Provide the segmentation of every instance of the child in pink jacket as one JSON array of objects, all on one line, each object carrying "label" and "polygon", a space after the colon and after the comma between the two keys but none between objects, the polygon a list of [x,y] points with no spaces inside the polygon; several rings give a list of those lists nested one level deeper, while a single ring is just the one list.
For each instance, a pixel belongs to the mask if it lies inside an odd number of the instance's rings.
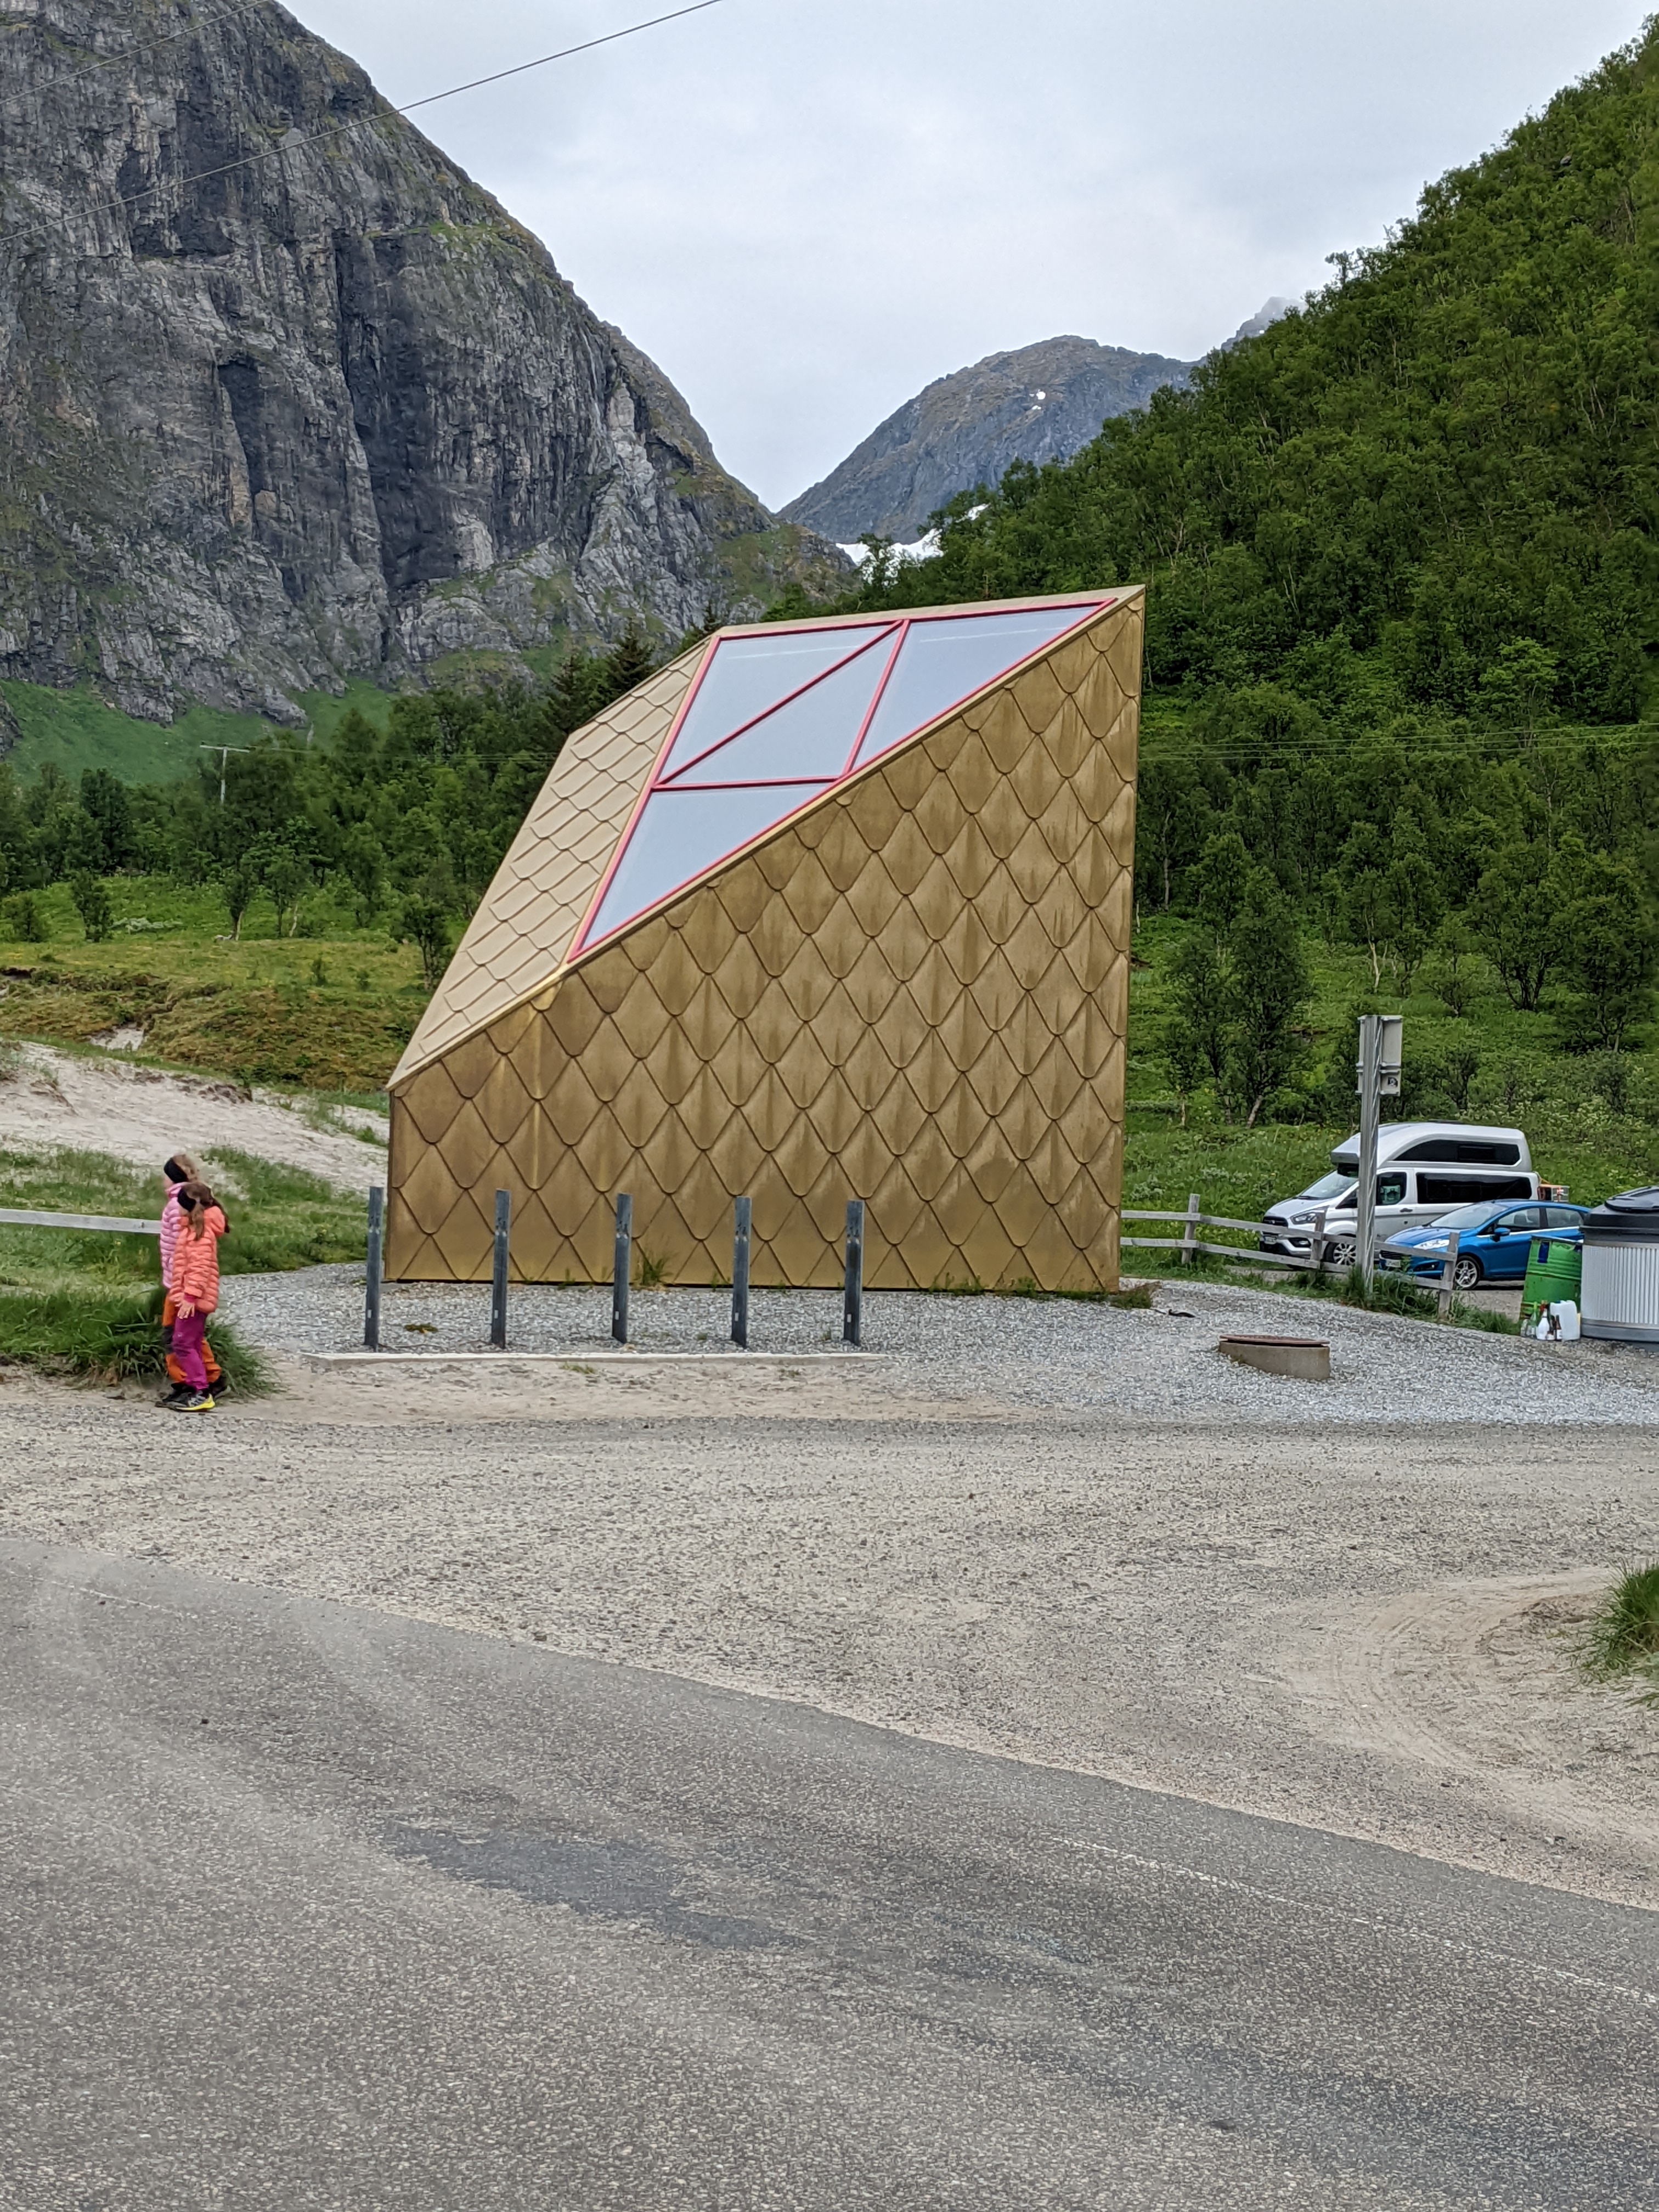
[{"label": "child in pink jacket", "polygon": [[173,1252],[169,1291],[175,1316],[173,1351],[192,1394],[181,1403],[180,1410],[198,1412],[213,1411],[216,1403],[209,1388],[204,1347],[207,1316],[216,1309],[219,1293],[218,1240],[227,1231],[227,1219],[205,1183],[194,1178],[180,1186],[177,1194],[181,1219]]}]

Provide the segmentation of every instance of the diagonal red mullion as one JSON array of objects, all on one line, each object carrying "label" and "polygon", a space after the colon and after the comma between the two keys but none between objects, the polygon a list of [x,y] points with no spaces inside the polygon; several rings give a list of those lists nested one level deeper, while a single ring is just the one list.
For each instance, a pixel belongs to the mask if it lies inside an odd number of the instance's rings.
[{"label": "diagonal red mullion", "polygon": [[625,825],[566,954],[567,960],[574,959],[585,946],[586,937],[602,905],[650,796],[656,788],[662,765],[669,757],[723,639],[718,635],[708,642],[686,694],[672,720],[650,775],[637,794]]},{"label": "diagonal red mullion", "polygon": [[842,780],[852,773],[866,735],[872,723],[912,624],[908,617],[899,622],[887,663],[841,772]]},{"label": "diagonal red mullion", "polygon": [[[653,788],[672,788],[712,754],[727,745],[866,653],[875,651],[883,642],[883,633],[878,633],[836,661],[738,726],[669,774],[653,776]],[[669,750],[665,750],[664,760],[669,757]]]}]

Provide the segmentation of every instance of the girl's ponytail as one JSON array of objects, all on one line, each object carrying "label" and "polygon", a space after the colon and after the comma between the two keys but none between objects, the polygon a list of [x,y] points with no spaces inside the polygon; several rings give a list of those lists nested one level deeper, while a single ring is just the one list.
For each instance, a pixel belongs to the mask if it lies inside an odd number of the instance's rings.
[{"label": "girl's ponytail", "polygon": [[202,1180],[192,1178],[182,1185],[179,1192],[179,1203],[187,1218],[190,1234],[198,1240],[205,1231],[205,1214],[208,1208],[216,1203],[210,1189]]}]

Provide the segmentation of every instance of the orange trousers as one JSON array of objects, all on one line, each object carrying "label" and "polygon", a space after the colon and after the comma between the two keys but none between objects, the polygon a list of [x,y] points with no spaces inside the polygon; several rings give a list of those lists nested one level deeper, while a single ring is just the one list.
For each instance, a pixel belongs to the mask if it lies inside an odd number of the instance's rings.
[{"label": "orange trousers", "polygon": [[[170,1333],[177,1319],[173,1295],[169,1292],[166,1299],[161,1317],[161,1326],[167,1346],[165,1358],[166,1370],[170,1380],[176,1385],[185,1385],[189,1381],[171,1348]],[[209,1391],[222,1379],[222,1372],[204,1335],[201,1348],[206,1371]]]}]

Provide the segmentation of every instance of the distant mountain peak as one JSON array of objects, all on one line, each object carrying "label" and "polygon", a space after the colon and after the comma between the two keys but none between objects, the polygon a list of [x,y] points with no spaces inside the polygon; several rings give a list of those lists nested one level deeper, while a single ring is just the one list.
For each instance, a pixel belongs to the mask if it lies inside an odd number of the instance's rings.
[{"label": "distant mountain peak", "polygon": [[877,428],[830,475],[784,507],[783,517],[844,544],[869,533],[913,543],[924,534],[931,514],[962,489],[995,483],[1015,459],[1037,463],[1068,457],[1098,433],[1103,420],[1144,404],[1156,388],[1185,383],[1190,365],[1168,357],[1130,351],[1069,333],[991,356],[935,380]]}]

